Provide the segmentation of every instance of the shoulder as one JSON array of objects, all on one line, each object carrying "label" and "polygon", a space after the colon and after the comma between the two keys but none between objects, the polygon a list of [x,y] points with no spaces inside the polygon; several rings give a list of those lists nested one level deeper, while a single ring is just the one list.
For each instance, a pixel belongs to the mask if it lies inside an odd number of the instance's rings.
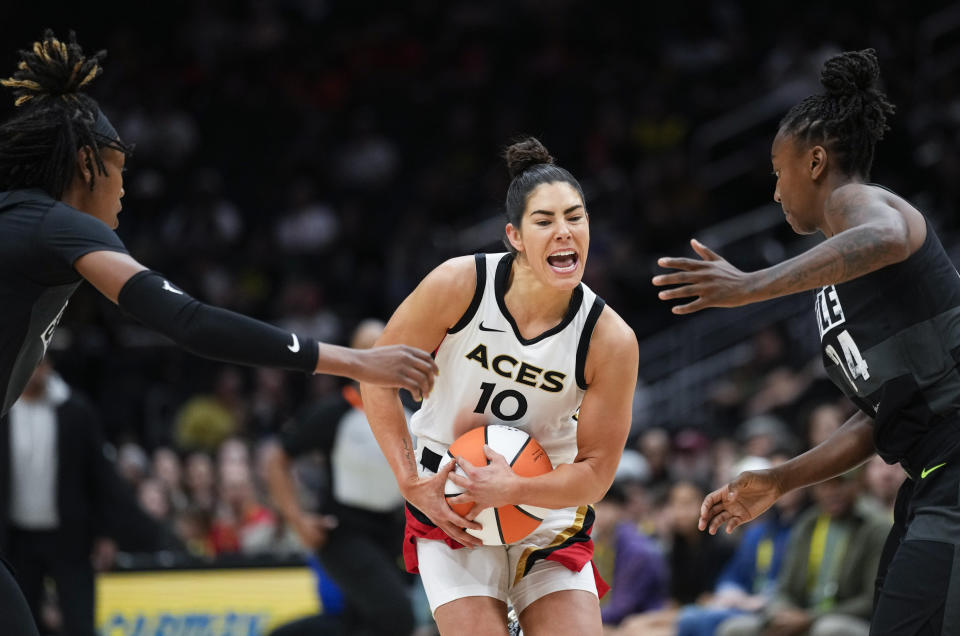
[{"label": "shoulder", "polygon": [[431,316],[445,322],[447,327],[453,325],[463,314],[473,301],[477,288],[477,258],[473,255],[452,258],[444,262],[431,271],[418,286],[413,296],[418,307],[425,311],[429,311]]},{"label": "shoulder", "polygon": [[832,191],[825,202],[825,217],[830,226],[838,231],[869,222],[892,220],[903,223],[903,216],[891,201],[891,193],[880,188],[862,183],[847,183]]},{"label": "shoulder", "polygon": [[605,305],[590,336],[589,346],[583,370],[585,387],[591,387],[599,376],[611,380],[624,380],[629,378],[632,387],[635,383],[638,366],[638,343],[634,331],[609,305]]},{"label": "shoulder", "polygon": [[471,296],[476,285],[476,276],[477,268],[475,255],[468,255],[452,258],[447,260],[432,270],[425,278],[423,283],[437,289],[446,289],[452,292],[463,291],[462,287],[469,287],[464,295]]},{"label": "shoulder", "polygon": [[636,335],[633,330],[619,314],[608,305],[605,305],[598,319],[591,338],[591,356],[596,352],[610,353],[615,352],[622,358],[631,358],[635,360],[638,356],[638,344]]}]

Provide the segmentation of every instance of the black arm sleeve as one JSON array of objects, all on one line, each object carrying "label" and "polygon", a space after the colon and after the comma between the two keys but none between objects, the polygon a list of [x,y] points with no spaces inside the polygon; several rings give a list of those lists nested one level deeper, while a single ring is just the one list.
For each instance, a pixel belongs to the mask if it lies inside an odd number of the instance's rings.
[{"label": "black arm sleeve", "polygon": [[156,272],[145,270],[131,277],[119,292],[118,301],[120,308],[150,328],[167,336],[184,349],[201,356],[233,363],[314,372],[319,355],[318,344],[314,339],[297,335],[240,314],[201,303],[173,285]]}]

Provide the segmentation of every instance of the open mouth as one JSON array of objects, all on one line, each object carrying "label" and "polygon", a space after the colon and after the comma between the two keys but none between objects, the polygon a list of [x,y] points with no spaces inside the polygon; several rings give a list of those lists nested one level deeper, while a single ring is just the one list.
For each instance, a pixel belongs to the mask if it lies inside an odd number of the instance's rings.
[{"label": "open mouth", "polygon": [[579,260],[579,255],[573,250],[566,249],[559,250],[549,255],[546,260],[552,269],[558,273],[568,273],[574,271],[577,267]]}]

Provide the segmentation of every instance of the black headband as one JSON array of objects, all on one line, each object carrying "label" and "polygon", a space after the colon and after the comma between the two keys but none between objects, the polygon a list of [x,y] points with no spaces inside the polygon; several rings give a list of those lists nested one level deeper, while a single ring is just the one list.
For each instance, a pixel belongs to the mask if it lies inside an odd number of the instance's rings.
[{"label": "black headband", "polygon": [[112,142],[119,142],[119,135],[104,113],[98,107],[96,111],[96,116],[93,128],[93,133]]}]

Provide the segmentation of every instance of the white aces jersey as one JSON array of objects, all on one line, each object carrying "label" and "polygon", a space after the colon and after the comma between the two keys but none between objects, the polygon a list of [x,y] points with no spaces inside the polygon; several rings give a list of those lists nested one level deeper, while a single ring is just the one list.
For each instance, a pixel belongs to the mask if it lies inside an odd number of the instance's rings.
[{"label": "white aces jersey", "polygon": [[412,418],[411,431],[421,443],[441,455],[455,439],[454,422],[460,413],[483,413],[490,423],[501,423],[524,430],[536,439],[547,453],[553,466],[573,462],[577,453],[578,410],[587,386],[584,377],[584,366],[593,330],[605,303],[582,282],[574,289],[567,313],[558,325],[531,339],[523,339],[503,300],[513,261],[513,254],[476,254],[477,287],[472,302],[458,323],[448,330],[434,356],[439,370],[432,392]]}]

